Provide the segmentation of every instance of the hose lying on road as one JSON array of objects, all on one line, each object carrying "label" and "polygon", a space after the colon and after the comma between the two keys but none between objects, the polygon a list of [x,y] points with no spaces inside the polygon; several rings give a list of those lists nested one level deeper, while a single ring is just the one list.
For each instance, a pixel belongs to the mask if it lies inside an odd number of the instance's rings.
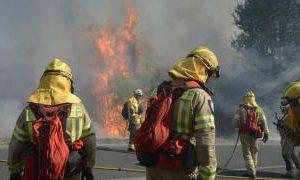
[{"label": "hose lying on road", "polygon": [[109,167],[106,166],[95,166],[94,169],[101,170],[106,170],[117,171],[121,171],[132,172],[145,173],[146,171],[142,169],[126,168]]},{"label": "hose lying on road", "polygon": [[[104,166],[94,166],[93,169],[100,170],[104,170],[119,171],[132,172],[143,173],[147,172],[143,169],[127,168],[112,167]],[[0,163],[7,163],[7,160],[4,160],[0,159]]]},{"label": "hose lying on road", "polygon": [[237,137],[235,145],[231,155],[227,161],[226,162],[224,166],[218,171],[217,170],[217,174],[219,174],[223,172],[228,165],[229,163],[232,159],[236,150],[238,142],[240,137],[240,133],[238,133],[238,137]]},{"label": "hose lying on road", "polygon": [[116,152],[130,154],[134,155],[137,153],[133,152],[130,152],[126,150],[116,149],[111,148],[103,146],[97,146],[97,150],[108,151]]},{"label": "hose lying on road", "polygon": [[[217,175],[216,177],[220,178],[229,179],[252,179],[248,177],[239,176],[235,176],[223,175]],[[256,177],[255,180],[265,180],[278,179],[282,179],[280,178],[270,178]]]}]

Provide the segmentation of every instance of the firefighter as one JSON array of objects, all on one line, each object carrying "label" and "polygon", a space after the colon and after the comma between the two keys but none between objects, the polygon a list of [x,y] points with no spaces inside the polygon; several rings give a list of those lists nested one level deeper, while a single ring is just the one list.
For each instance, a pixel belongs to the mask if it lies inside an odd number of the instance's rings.
[{"label": "firefighter", "polygon": [[[293,152],[294,146],[291,146],[291,144],[296,145],[300,144],[300,129],[299,125],[300,111],[300,105],[299,107],[300,98],[299,100],[300,94],[300,82],[292,82],[287,85],[283,90],[281,100],[281,105],[287,109],[286,115],[284,119],[284,127],[285,131],[284,132],[287,138],[285,144],[285,149],[281,149],[283,150],[283,156],[285,161],[288,160],[290,161],[286,164],[287,171],[287,175],[292,176],[294,175],[293,167],[292,163],[291,158],[293,158]],[[300,179],[300,175],[299,171],[298,171],[296,179]],[[295,163],[297,169],[298,167],[299,169],[299,164]],[[299,160],[295,161],[299,163]]]},{"label": "firefighter", "polygon": [[262,142],[267,142],[269,136],[269,132],[265,115],[263,110],[256,102],[255,96],[252,91],[248,91],[243,98],[243,100],[234,117],[235,123],[236,123],[236,127],[239,131],[240,139],[242,146],[242,150],[246,168],[247,170],[247,176],[254,178],[256,177],[256,172],[258,152],[258,148],[257,139],[263,137]]},{"label": "firefighter", "polygon": [[299,158],[297,156],[295,152],[295,147],[299,145],[299,143],[294,137],[292,133],[292,132],[288,126],[289,119],[287,119],[287,114],[290,108],[288,104],[286,105],[281,105],[280,109],[283,116],[282,118],[278,118],[277,114],[276,113],[277,123],[276,122],[272,123],[277,126],[276,127],[279,132],[281,140],[280,142],[281,144],[281,150],[282,156],[286,166],[286,172],[285,176],[290,178],[294,177],[295,173],[294,166],[298,169],[300,168]]},{"label": "firefighter", "polygon": [[[196,178],[210,180],[215,179],[217,163],[215,149],[215,135],[214,108],[211,96],[212,96],[212,92],[204,85],[208,79],[219,77],[219,72],[218,59],[212,51],[206,47],[200,46],[191,51],[188,56],[180,60],[169,70],[169,74],[172,79],[171,83],[175,86],[181,84],[186,84],[190,81],[194,81],[201,87],[184,90],[180,97],[175,100],[173,108],[173,116],[171,128],[171,137],[177,137],[193,144],[191,151],[187,151],[188,153],[182,163],[192,168],[186,168],[182,167],[179,171],[175,171],[159,168],[159,165],[152,167],[147,167],[147,179],[152,180],[157,179],[166,180],[171,179],[175,180],[194,179]],[[196,173],[195,169],[199,171]]]},{"label": "firefighter", "polygon": [[11,180],[17,180],[21,178],[30,179],[43,179],[45,180],[56,179],[60,180],[65,179],[80,179],[80,177],[92,180],[93,178],[92,168],[95,162],[96,139],[92,122],[84,106],[79,98],[74,94],[73,79],[70,66],[61,60],[56,58],[47,66],[40,80],[39,86],[29,97],[27,101],[27,105],[23,110],[16,123],[9,146],[8,161],[8,165]]},{"label": "firefighter", "polygon": [[143,91],[140,89],[136,89],[135,91],[134,89],[133,95],[127,100],[128,106],[128,120],[129,126],[128,128],[129,132],[129,136],[128,151],[133,152],[135,151],[134,140],[134,136],[135,138],[136,131],[141,125],[142,121],[141,116],[143,112],[143,109],[141,104],[140,103],[140,99],[141,99],[143,95]]}]

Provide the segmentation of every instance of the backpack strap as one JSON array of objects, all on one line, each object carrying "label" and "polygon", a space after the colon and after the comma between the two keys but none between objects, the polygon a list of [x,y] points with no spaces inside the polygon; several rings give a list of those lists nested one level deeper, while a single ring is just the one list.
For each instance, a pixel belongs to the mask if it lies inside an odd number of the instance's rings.
[{"label": "backpack strap", "polygon": [[207,92],[210,96],[213,96],[214,94],[211,90],[202,83],[201,83],[194,81],[187,81],[185,84],[187,89],[198,88],[200,88]]},{"label": "backpack strap", "polygon": [[70,115],[70,110],[68,110],[70,104],[67,104],[59,105],[55,107],[47,107],[41,104],[29,103],[29,105],[27,109],[25,111],[25,118],[27,125],[28,134],[30,141],[30,142],[35,143],[33,131],[33,122],[42,117],[45,117],[46,119],[49,117],[48,113],[58,113],[59,110],[61,114],[62,112],[62,118],[68,117],[69,113]]},{"label": "backpack strap", "polygon": [[185,84],[188,89],[196,88],[200,88],[202,86],[198,85],[200,84],[195,81],[187,81]]},{"label": "backpack strap", "polygon": [[249,109],[253,109],[255,112],[257,109],[257,107],[253,107],[255,106],[251,107],[244,104],[242,104],[239,106],[243,108],[247,111]]}]

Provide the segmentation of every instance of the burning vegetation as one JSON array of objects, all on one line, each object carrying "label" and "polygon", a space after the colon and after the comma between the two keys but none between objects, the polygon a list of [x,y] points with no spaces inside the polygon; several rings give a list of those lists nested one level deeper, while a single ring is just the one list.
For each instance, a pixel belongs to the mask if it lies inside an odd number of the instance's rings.
[{"label": "burning vegetation", "polygon": [[138,15],[136,10],[129,1],[125,1],[126,13],[126,18],[123,25],[119,26],[116,26],[113,21],[109,21],[105,26],[94,26],[89,29],[88,33],[94,45],[95,51],[92,67],[92,75],[96,80],[92,90],[92,94],[97,104],[97,112],[96,117],[104,134],[111,137],[119,137],[127,134],[126,125],[120,114],[123,102],[119,99],[116,99],[117,93],[112,87],[113,81],[116,79],[126,78],[134,75],[136,66],[140,58],[140,46],[136,35],[134,31],[138,21]]}]

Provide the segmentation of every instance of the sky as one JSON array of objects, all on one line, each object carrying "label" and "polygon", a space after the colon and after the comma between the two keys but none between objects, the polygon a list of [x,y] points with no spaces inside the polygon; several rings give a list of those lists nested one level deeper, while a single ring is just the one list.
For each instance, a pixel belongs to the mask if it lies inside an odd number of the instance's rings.
[{"label": "sky", "polygon": [[[10,137],[16,120],[26,103],[27,98],[38,85],[39,79],[45,67],[53,58],[58,57],[64,60],[71,65],[75,78],[74,82],[77,96],[80,96],[90,110],[96,105],[91,100],[91,88],[93,81],[89,72],[91,67],[92,57],[91,53],[93,48],[90,42],[84,34],[87,29],[92,26],[105,26],[110,19],[118,25],[123,23],[126,14],[123,0],[112,1],[108,0],[91,0],[87,1],[77,0],[50,0],[31,0],[27,1],[7,0],[0,0],[0,86],[0,112],[2,116],[0,120],[3,128],[0,132],[0,137]],[[264,107],[271,126],[273,112],[278,110],[277,105],[279,101],[280,89],[285,82],[295,77],[298,71],[292,65],[290,72],[283,75],[276,79],[266,76],[257,69],[255,64],[246,62],[243,56],[231,47],[230,41],[239,31],[234,25],[232,14],[237,1],[233,0],[191,0],[187,1],[175,0],[131,0],[132,5],[136,8],[138,15],[138,22],[135,32],[143,48],[144,59],[158,69],[162,67],[167,68],[178,59],[186,56],[188,52],[197,46],[204,45],[212,49],[219,59],[221,68],[222,77],[214,82],[209,83],[215,94],[217,110],[222,111],[218,117],[217,121],[231,121],[235,111],[242,97],[247,90],[253,88],[258,97],[263,97],[258,102]],[[234,129],[224,129],[224,132],[230,132]],[[275,138],[276,132],[273,126],[272,131]],[[272,104],[268,103],[269,98],[273,98]],[[222,114],[227,114],[223,120]],[[256,59],[255,55],[249,55]]]}]

